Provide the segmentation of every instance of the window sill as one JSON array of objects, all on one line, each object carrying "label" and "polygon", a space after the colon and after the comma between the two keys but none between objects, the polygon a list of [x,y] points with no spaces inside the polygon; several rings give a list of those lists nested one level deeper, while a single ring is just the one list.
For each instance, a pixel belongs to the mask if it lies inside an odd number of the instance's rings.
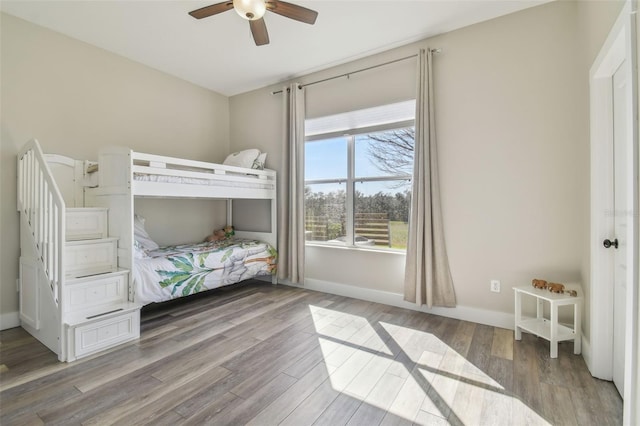
[{"label": "window sill", "polygon": [[356,251],[365,252],[382,253],[398,255],[406,255],[406,250],[388,248],[380,247],[379,248],[368,246],[350,246],[338,244],[325,243],[319,242],[308,242],[308,241],[304,243],[306,247],[317,247],[333,249]]}]

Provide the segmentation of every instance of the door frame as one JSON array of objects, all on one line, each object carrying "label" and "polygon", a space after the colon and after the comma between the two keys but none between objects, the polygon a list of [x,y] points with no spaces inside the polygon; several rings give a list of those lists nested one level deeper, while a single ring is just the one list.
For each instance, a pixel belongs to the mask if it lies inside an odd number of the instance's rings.
[{"label": "door frame", "polygon": [[611,194],[613,186],[613,159],[612,76],[624,60],[628,69],[631,94],[628,105],[628,152],[633,153],[631,187],[629,204],[633,210],[627,213],[632,215],[627,258],[627,294],[625,342],[625,376],[630,379],[625,380],[623,398],[630,403],[624,404],[624,424],[633,424],[632,419],[639,420],[638,408],[632,402],[638,398],[638,340],[639,315],[638,310],[638,161],[638,91],[636,20],[636,1],[627,0],[607,39],[590,70],[591,164],[591,204],[589,305],[590,309],[590,351],[585,357],[592,375],[610,381],[613,376],[613,337],[610,331],[613,327],[613,286],[603,284],[610,282],[614,269],[613,259],[609,252],[602,247],[602,240],[611,238],[613,215],[620,213],[614,211]]}]

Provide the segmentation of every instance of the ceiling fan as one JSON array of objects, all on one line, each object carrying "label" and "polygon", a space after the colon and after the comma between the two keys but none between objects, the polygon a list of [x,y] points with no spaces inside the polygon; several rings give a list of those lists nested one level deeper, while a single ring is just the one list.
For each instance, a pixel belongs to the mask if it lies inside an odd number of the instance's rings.
[{"label": "ceiling fan", "polygon": [[318,13],[310,9],[280,0],[230,0],[223,2],[208,6],[189,12],[190,15],[197,19],[201,19],[224,12],[233,8],[243,18],[249,21],[251,32],[257,46],[269,44],[269,38],[265,22],[263,18],[266,11],[270,11],[294,20],[313,25],[315,23]]}]

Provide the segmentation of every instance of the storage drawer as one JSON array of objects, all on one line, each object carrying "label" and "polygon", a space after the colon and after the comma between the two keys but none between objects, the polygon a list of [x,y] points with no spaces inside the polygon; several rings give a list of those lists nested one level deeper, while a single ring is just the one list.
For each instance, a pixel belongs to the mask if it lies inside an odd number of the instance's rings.
[{"label": "storage drawer", "polygon": [[66,284],[64,288],[65,312],[75,312],[93,309],[102,305],[112,305],[128,301],[128,271],[122,271],[93,277],[88,277],[71,280],[67,280]]},{"label": "storage drawer", "polygon": [[110,348],[127,341],[139,338],[139,309],[127,312],[101,320],[86,324],[76,326],[73,334],[74,338],[74,347],[75,359],[105,349]]},{"label": "storage drawer", "polygon": [[117,238],[106,238],[106,239],[86,241],[66,242],[66,256],[65,265],[67,277],[81,277],[103,273],[114,272],[117,270]]},{"label": "storage drawer", "polygon": [[107,221],[107,213],[108,209],[104,208],[71,208],[66,210],[66,241],[71,241],[106,238],[108,236]]}]

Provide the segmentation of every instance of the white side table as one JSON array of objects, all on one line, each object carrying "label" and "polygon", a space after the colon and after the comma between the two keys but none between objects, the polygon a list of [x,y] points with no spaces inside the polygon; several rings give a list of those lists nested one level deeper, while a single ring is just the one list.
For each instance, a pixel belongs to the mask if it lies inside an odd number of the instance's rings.
[{"label": "white side table", "polygon": [[[545,289],[538,289],[531,286],[524,286],[514,287],[515,297],[515,340],[521,340],[521,332],[526,331],[550,341],[550,358],[558,358],[558,341],[574,340],[574,354],[581,354],[581,315],[583,300],[583,295],[579,285],[565,285],[565,290],[576,290],[578,297],[573,297],[566,294],[553,293]],[[558,324],[558,306],[574,305],[574,319],[573,328]],[[522,294],[537,298],[537,314],[535,318],[522,317]],[[543,311],[545,301],[550,304],[550,319],[544,318]]]}]

